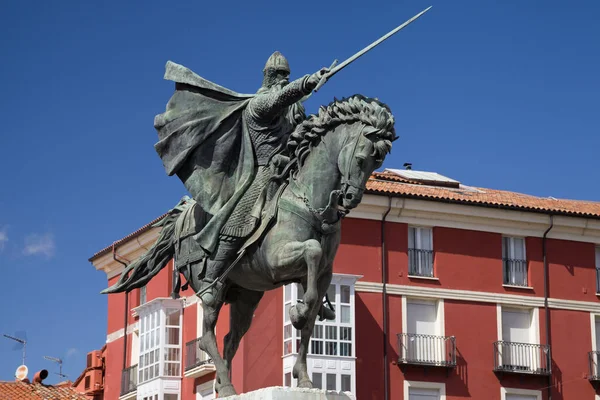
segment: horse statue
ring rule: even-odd
[[[242,338],[250,327],[253,315],[265,291],[276,289],[290,283],[300,283],[304,290],[303,300],[290,308],[290,318],[294,327],[302,332],[296,364],[292,370],[299,387],[313,388],[307,369],[307,355],[315,321],[318,316],[329,319],[335,318],[335,311],[324,308],[323,300],[332,279],[333,263],[340,242],[342,217],[359,205],[372,172],[380,168],[396,137],[393,115],[388,107],[379,100],[358,95],[334,101],[296,126],[287,142],[287,156],[274,178],[278,183],[278,191],[265,206],[262,222],[266,227],[246,242],[234,267],[228,270],[224,282],[225,295],[212,306],[202,303],[204,314],[203,334],[198,346],[210,356],[216,368],[215,388],[221,398],[237,394],[229,378],[229,368]],[[120,280],[127,280],[130,273],[136,272],[145,276],[145,280],[154,275],[172,259],[185,258],[186,242],[195,240],[184,227],[198,205],[193,199],[185,198],[160,222],[162,229],[156,244],[125,269]],[[215,334],[215,328],[220,309],[226,303],[230,304],[231,321],[230,331],[225,337],[223,355],[219,354]],[[201,262],[190,262],[181,271],[189,286],[198,294],[203,266]],[[131,283],[126,290],[143,285]],[[103,293],[116,292],[108,288]]]

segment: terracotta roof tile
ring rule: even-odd
[[[464,186],[457,188],[438,187],[423,185],[417,185],[400,181],[391,177],[389,173],[373,173],[367,184],[367,193],[376,194],[385,194],[400,197],[417,198],[473,205],[539,212],[596,218],[600,218],[600,202],[545,198],[513,192],[483,188]]]
[[[600,202],[545,198],[513,192],[467,186],[463,185],[457,188],[428,186],[416,180],[411,180],[397,175],[392,172],[386,171],[382,172],[375,172],[368,181],[366,193],[390,195],[398,197],[418,198],[422,199],[480,206],[501,208],[526,211],[550,213],[600,219]],[[116,242],[113,244],[117,246],[139,235],[148,230],[156,223],[165,217],[166,213]],[[99,251],[88,260],[90,261],[111,251],[112,244]]]
[[[34,383],[28,383],[16,381],[14,382],[4,382],[0,381],[0,399],[5,400],[88,400],[88,398],[82,394],[78,393],[72,388],[63,386],[59,387]]]

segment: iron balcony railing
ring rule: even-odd
[[[600,372],[599,367],[600,355],[600,351],[591,351],[588,353],[589,363],[589,372],[588,379],[591,381],[600,381]]]
[[[398,339],[399,357],[398,363],[409,364],[449,367],[456,367],[456,341],[454,336],[447,337],[419,334],[402,333],[397,335]]]
[[[527,264],[526,260],[514,259],[503,258],[503,280],[504,284],[518,286],[528,286]]]
[[[433,250],[427,250],[410,248],[408,249],[409,265],[409,275],[429,277],[433,277]]]
[[[212,361],[205,352],[200,349],[199,344],[200,338],[197,338],[187,343],[186,344],[186,354],[185,371],[190,370],[204,364],[212,363]]]
[[[547,375],[551,375],[551,354],[549,345],[547,345],[498,341],[494,343],[494,371],[521,373]]]
[[[122,371],[121,384],[121,390],[120,395],[122,396],[132,392],[137,389],[137,382],[138,382],[137,378],[138,364],[126,368]]]

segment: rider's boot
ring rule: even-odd
[[[214,306],[217,302],[221,301],[224,294],[222,288],[225,285],[217,280],[223,273],[228,266],[235,260],[237,253],[237,249],[236,242],[229,242],[221,240],[218,246],[217,252],[213,258],[208,260],[204,277],[202,278],[200,291],[207,290],[199,296],[205,305],[210,306]]]

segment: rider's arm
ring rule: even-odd
[[[305,76],[291,82],[280,90],[275,91],[259,95],[252,99],[252,110],[255,117],[261,120],[270,121],[282,112],[285,108],[290,106],[301,100],[304,96],[309,95],[316,85],[310,75]]]

